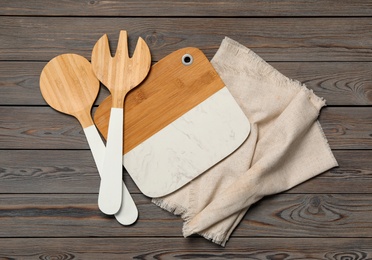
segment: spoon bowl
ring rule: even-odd
[[[98,94],[100,86],[99,82],[94,73],[88,60],[79,55],[73,54],[63,54],[52,59],[44,68],[40,77],[40,89],[43,97],[49,105],[58,111],[76,117],[84,128],[93,124],[92,118],[90,112],[94,102]]]

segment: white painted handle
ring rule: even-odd
[[[122,181],[122,190],[123,188],[122,196],[122,200],[120,209],[115,215],[117,221],[123,225],[128,225],[132,224],[137,220],[138,216],[138,211],[136,206],[127,188]],[[84,132],[88,141],[94,159],[100,176],[102,175],[102,170],[103,162],[105,154],[105,150],[106,148],[94,124],[84,129]]]
[[[111,215],[115,214],[120,210],[122,197],[122,172],[123,168],[122,163],[123,125],[123,108],[111,108],[110,120],[109,121],[108,132],[105,155],[102,168],[102,173],[100,186],[98,200],[98,205],[101,211],[106,214]]]
[[[95,162],[99,173],[101,175],[102,168],[102,164],[104,159],[105,151],[106,148],[94,124],[90,126],[83,129],[86,137]]]
[[[123,181],[122,183],[122,189],[123,187],[122,198],[121,207],[119,211],[115,214],[117,221],[123,225],[130,225],[134,223],[137,220],[138,216],[138,211],[136,206],[127,188],[124,183]]]

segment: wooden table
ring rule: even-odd
[[[334,0],[314,1],[299,0],[275,1],[232,1],[168,1],[98,1],[1,0],[0,11],[0,259],[168,259],[172,258],[185,259],[197,258],[218,259],[370,259],[372,255],[372,24],[372,1],[352,0],[338,1]],[[189,46],[200,48],[210,59],[226,35],[249,47],[284,74],[305,84],[327,100],[328,106],[321,111],[320,121],[340,166],[286,192],[263,199],[251,208],[233,234],[225,249],[200,237],[182,238],[182,220],[152,204],[149,199],[142,195],[127,175],[125,180],[138,206],[140,214],[139,220],[131,227],[123,227],[112,217],[105,216],[97,208],[98,174],[82,130],[75,119],[57,112],[46,105],[39,92],[39,75],[46,62],[58,54],[77,53],[90,59],[92,47],[101,35],[108,33],[112,47],[117,45],[118,32],[122,29],[128,30],[132,50],[138,37],[143,37],[149,45],[154,62],[175,50]],[[95,105],[98,105],[109,93],[103,89]]]

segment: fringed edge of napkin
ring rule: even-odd
[[[185,238],[189,236],[188,226],[188,222],[192,219],[192,217],[190,213],[187,209],[176,203],[170,202],[165,202],[163,199],[159,198],[152,198],[152,203],[156,205],[162,209],[167,211],[175,215],[176,216],[180,216],[184,222],[183,225],[182,231],[183,235]],[[197,234],[212,242],[222,246],[224,247],[227,241],[226,237],[228,237],[226,233],[219,234],[206,232],[201,232]]]
[[[175,215],[176,216],[180,216],[184,221],[188,221],[191,217],[188,213],[187,209],[178,204],[174,203],[166,202],[162,199],[160,198],[153,198],[152,201],[152,203],[158,206],[162,209],[167,211]]]

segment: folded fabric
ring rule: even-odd
[[[185,237],[196,233],[224,247],[232,232],[244,216],[251,205],[267,195],[275,194],[289,189],[329,169],[338,165],[333,155],[319,123],[317,119],[320,109],[325,105],[325,101],[317,96],[310,90],[300,83],[284,76],[252,51],[229,38],[225,38],[211,62],[214,67],[250,121],[251,125],[251,132],[248,138],[235,152],[191,182],[175,192],[164,197],[153,199],[153,203],[168,211],[181,216],[184,220],[183,233]]]

